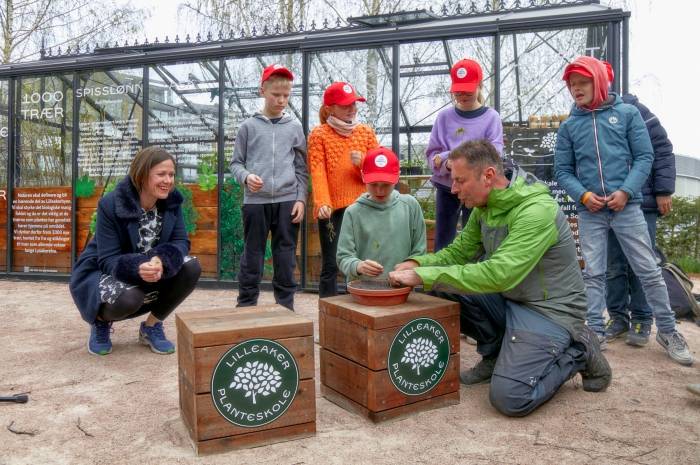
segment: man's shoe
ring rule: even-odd
[[[646,345],[649,341],[650,334],[651,330],[651,323],[633,323],[632,326],[628,332],[626,338],[626,344],[641,347]]]
[[[605,338],[607,341],[611,341],[628,332],[630,328],[629,327],[629,323],[620,319],[613,319],[608,320],[605,329]]]
[[[481,358],[483,359],[470,369],[460,373],[460,381],[466,385],[471,385],[489,383],[491,379],[495,366],[497,358]]]
[[[140,324],[139,341],[144,344],[149,345],[152,351],[159,354],[172,354],[175,350],[175,346],[166,337],[163,330],[163,326],[162,322],[158,322],[152,326],[146,326],[144,321]]]
[[[671,358],[678,363],[682,365],[688,366],[692,365],[694,359],[690,351],[687,343],[683,336],[677,331],[669,334],[663,334],[657,331],[656,339],[658,343],[664,347]]]
[[[688,384],[687,386],[687,390],[696,395],[700,396],[700,384]]]
[[[586,351],[585,355],[586,367],[581,371],[583,388],[586,392],[598,392],[605,391],[611,382],[612,376],[612,370],[608,362],[602,353],[598,336],[587,326],[583,326],[582,330],[578,333],[575,340],[584,345]]]
[[[112,322],[108,322],[97,320],[91,326],[91,330],[88,342],[88,352],[95,355],[106,355],[112,352],[112,345],[110,337]]]

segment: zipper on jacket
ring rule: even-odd
[[[272,182],[271,191],[271,195],[274,202],[275,192],[275,151],[276,153],[275,146],[275,127],[276,125],[271,123],[272,125],[272,163],[273,167],[272,171],[272,175],[271,184]]]
[[[604,196],[607,197],[607,194],[604,185],[604,181],[602,167],[602,162],[599,147],[597,129],[595,113],[595,109],[592,113],[593,121],[594,136],[598,165],[602,191]]]

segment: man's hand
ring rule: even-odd
[[[406,260],[406,261],[399,263],[395,266],[394,271],[398,271],[411,270],[419,266],[418,262],[417,262],[413,260]]]
[[[163,270],[162,263],[159,257],[155,256],[148,262],[143,263],[139,266],[139,270],[138,274],[144,281],[149,282],[156,282],[161,279]]]
[[[379,263],[372,260],[364,260],[359,263],[356,270],[358,274],[363,275],[375,277],[380,275],[384,270],[383,266]]]
[[[660,195],[656,197],[657,208],[662,216],[667,214],[671,211],[672,207],[672,197],[669,195]]]
[[[251,192],[256,192],[260,190],[263,186],[263,180],[257,175],[251,173],[246,177],[245,182],[246,185]]]
[[[360,167],[361,162],[362,158],[362,154],[360,151],[354,150],[350,152],[351,161],[352,165],[357,166],[355,167]]]
[[[584,204],[590,212],[597,212],[605,206],[606,198],[598,195],[592,192],[591,194]]]
[[[318,219],[329,219],[331,216],[332,210],[330,206],[325,206],[325,205],[319,208],[318,216]]]
[[[618,190],[609,195],[606,199],[608,208],[616,212],[623,210],[629,198],[628,194],[622,190]]]
[[[305,204],[301,201],[296,201],[294,205],[291,213],[292,219],[292,223],[297,224],[295,223],[299,223],[303,220],[305,208]]]
[[[422,280],[418,274],[412,269],[409,270],[395,271],[389,273],[389,276],[388,276],[390,284],[395,287],[403,287],[405,286],[414,287],[422,284]]]

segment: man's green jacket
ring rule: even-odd
[[[573,335],[584,321],[586,312],[586,299],[584,283],[576,253],[576,247],[568,221],[549,192],[548,187],[523,170],[513,172],[509,188],[491,190],[485,207],[474,208],[466,226],[452,244],[436,253],[412,257],[420,266],[414,269],[422,279],[425,289],[465,294],[501,293],[505,298],[527,306],[551,319],[565,328]]]

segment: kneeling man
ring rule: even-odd
[[[460,302],[461,308],[461,331],[477,341],[477,351],[483,358],[476,366],[460,375],[462,382],[469,385],[491,381],[490,401],[496,409],[508,416],[525,416],[552,397],[563,383],[581,372],[584,391],[600,392],[606,389],[612,378],[611,368],[601,352],[597,336],[584,324],[587,306],[584,283],[576,254],[575,244],[568,222],[544,184],[520,169],[504,171],[503,164],[496,150],[487,140],[465,142],[450,153],[452,190],[466,207],[474,209],[464,229],[452,244],[436,253],[411,257],[389,274],[390,281],[397,285],[420,285],[439,296]]]

